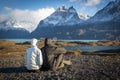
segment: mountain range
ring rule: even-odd
[[[107,5],[102,9],[97,12],[91,19],[91,21],[98,22],[112,21],[116,22],[120,22],[120,0],[115,0],[117,1],[112,1],[107,4],[109,5]]]
[[[83,21],[79,18],[79,17],[76,11],[73,7],[73,6],[68,8],[68,10],[65,6],[61,6],[61,7],[57,9],[54,13],[45,19],[41,21],[39,25],[38,24],[38,28],[40,26],[50,26],[48,25],[57,26],[70,25],[80,24],[79,23]]]
[[[91,17],[85,14],[83,14],[79,15],[76,11],[74,7],[72,6],[68,8],[66,6],[62,6],[58,8],[55,12],[43,20],[39,22],[39,23],[36,29],[30,33],[29,28],[29,27],[26,29],[15,27],[15,24],[17,27],[19,25],[20,27],[19,23],[16,25],[16,23],[14,20],[13,22],[5,21],[1,23],[0,24],[0,32],[2,32],[2,34],[10,34],[8,35],[1,35],[0,33],[0,38],[11,36],[15,38],[16,36],[17,38],[20,36],[20,38],[30,38],[34,37],[38,38],[51,37],[51,38],[55,37],[59,39],[120,39],[120,34],[119,36],[120,30],[120,0],[116,0],[111,2],[102,9],[98,11],[95,15]],[[22,34],[24,35],[15,35],[13,34]],[[25,33],[25,35],[23,34]]]

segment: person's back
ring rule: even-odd
[[[27,70],[39,70],[41,66],[43,63],[42,55],[41,51],[37,46],[37,39],[32,39],[31,42],[31,48],[28,48],[26,52],[26,66]]]
[[[55,71],[56,70],[60,67],[63,62],[63,57],[66,52],[66,50],[65,49],[61,47],[53,46],[51,44],[51,40],[47,38],[45,40],[45,45],[42,49],[43,54],[43,58],[44,62],[43,63],[43,67],[49,66],[49,68]]]

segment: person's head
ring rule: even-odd
[[[31,40],[31,46],[37,46],[37,44],[38,40],[34,38]]]
[[[45,43],[44,41],[45,46],[51,45],[51,41],[52,42],[50,38],[45,38]]]

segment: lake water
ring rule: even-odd
[[[96,42],[100,40],[59,40],[57,41],[61,41],[74,42]]]
[[[76,50],[89,51],[94,50],[98,51],[103,50],[111,50],[120,49],[120,46],[68,46],[63,48],[66,48],[64,49],[71,50]]]
[[[96,42],[100,40],[60,40],[62,39],[56,41],[61,41],[74,42]],[[0,39],[1,40],[6,40],[18,42],[23,43],[24,42],[32,40],[30,39]]]
[[[84,51],[93,50],[111,50],[112,48],[112,50],[116,49],[120,49],[120,47],[118,46],[69,46],[65,47],[65,49],[70,50],[80,50]],[[59,40],[57,41],[62,41],[75,42],[96,42],[100,40]],[[2,40],[6,40],[18,42],[22,43],[28,41],[32,40],[30,39],[0,39]]]

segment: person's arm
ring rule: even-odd
[[[43,63],[43,59],[41,50],[38,50],[38,59],[39,65],[40,67]]]
[[[53,52],[54,53],[56,54],[59,53],[65,54],[67,52],[65,48],[60,47],[56,47]]]

